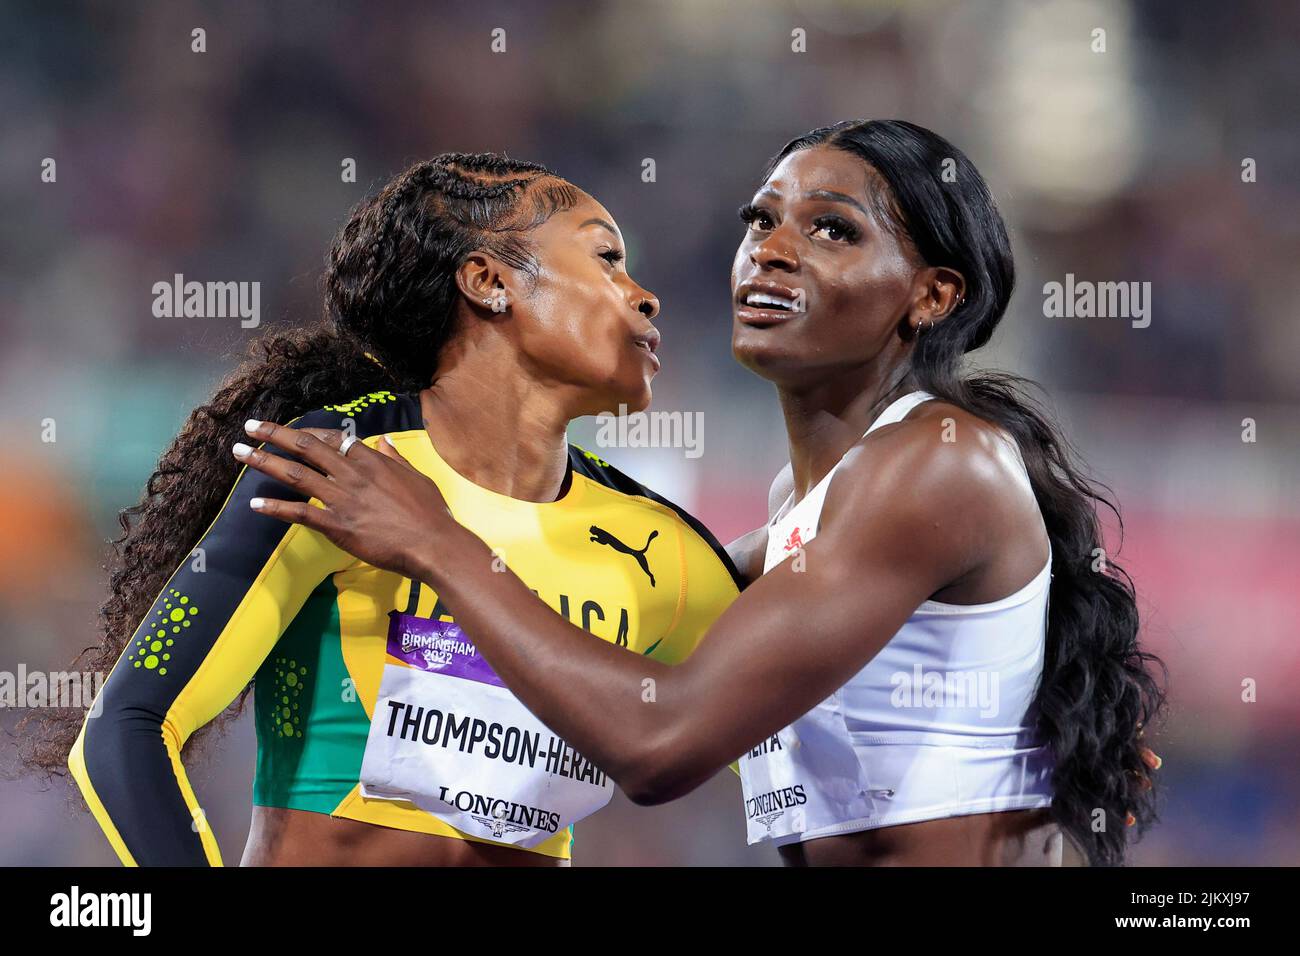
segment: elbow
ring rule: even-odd
[[[645,807],[663,804],[671,801],[684,794],[684,791],[679,792],[671,780],[645,779],[638,779],[623,786],[624,792],[634,804]]]
[[[68,755],[66,762],[66,769],[70,777],[80,791],[84,792],[84,787],[83,782],[85,778],[84,764],[75,745]]]
[[[695,756],[691,748],[666,735],[648,739],[624,771],[617,779],[626,796],[634,803],[640,806],[660,805],[682,797],[700,785],[709,776],[699,772]]]
[[[673,792],[672,781],[653,777],[642,774],[638,774],[622,784],[622,789],[631,802],[639,806],[654,806],[669,802],[678,795]]]
[[[82,727],[69,750],[66,761],[66,767],[71,777],[81,791],[85,793],[88,782],[88,776],[86,768],[84,749],[85,745],[86,727],[84,721]]]

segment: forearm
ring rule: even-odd
[[[87,804],[122,863],[128,866],[176,865],[193,866],[222,866],[220,851],[194,795],[179,758],[179,748],[165,735],[163,725],[143,716],[125,717],[113,714],[89,717],[69,756],[69,769]]]
[[[416,574],[439,594],[463,630],[525,706],[614,779],[635,802],[656,803],[681,797],[829,694],[870,657],[873,636],[882,645],[907,616],[908,598],[889,600],[830,563],[819,564],[820,574],[803,573],[796,589],[788,566],[756,580],[713,624],[692,657],[670,667],[595,639],[554,612],[510,572],[493,570],[493,553],[471,532],[457,524],[430,536],[440,545],[415,560]],[[794,637],[812,634],[816,645],[793,650]],[[878,627],[862,626],[870,610],[883,615]],[[824,637],[837,631],[856,638],[832,642]],[[881,574],[885,591],[895,584]]]
[[[456,621],[516,696],[547,725],[619,783],[632,799],[648,799],[659,793],[665,773],[678,778],[690,759],[689,730],[690,672],[685,665],[671,667],[593,637],[554,612],[513,573],[504,569],[480,538],[458,525],[438,537],[437,553],[422,557],[415,572],[455,615]],[[688,786],[680,779],[675,788],[695,786],[718,768],[711,767],[691,775],[701,777]]]
[[[176,568],[129,638],[90,711],[68,764],[87,803],[122,861],[130,865],[221,865],[220,853],[180,759],[186,739],[238,697],[314,587],[333,569],[351,560],[322,538],[300,528],[288,528],[249,509],[249,499],[269,493],[290,493],[255,471],[241,473],[224,506],[194,551],[203,558],[188,557]]]

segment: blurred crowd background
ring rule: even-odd
[[[1171,711],[1154,745],[1164,758],[1164,819],[1132,857],[1144,864],[1300,864],[1300,598],[1299,594],[1300,296],[1291,285],[1300,252],[1300,4],[1051,0],[952,3],[861,0],[489,3],[175,3],[162,4],[0,4],[0,331],[0,670],[61,670],[93,639],[106,543],[180,424],[260,332],[319,316],[317,281],[327,246],[352,205],[409,163],[445,150],[495,150],[546,164],[596,195],[617,218],[628,242],[630,272],[662,299],[663,363],[654,408],[703,413],[703,455],[692,460],[679,449],[602,449],[613,462],[698,514],[724,542],[764,520],[766,487],[787,456],[774,391],[731,361],[728,268],[742,229],[735,208],[749,198],[766,159],[797,133],[845,118],[906,118],[937,130],[967,151],[989,181],[1014,234],[1021,284],[998,335],[977,361],[1037,378],[1083,454],[1120,500],[1126,529],[1118,559],[1137,580],[1148,643],[1170,666]],[[577,829],[576,864],[771,864],[773,851],[745,846],[738,783],[726,772],[682,802],[641,810],[622,798]],[[0,864],[108,864],[116,857],[64,781],[0,780]],[[248,829],[254,740],[246,718],[190,773],[229,862],[238,861]],[[244,330],[237,319],[154,318],[152,286],[179,272],[188,279],[260,282],[262,328]],[[1152,320],[1044,317],[1043,283],[1075,279],[1151,282]],[[576,423],[573,440],[593,447],[595,423]],[[793,28],[806,30],[807,53],[791,52]],[[41,182],[43,159],[57,160],[57,182]],[[491,52],[491,30],[505,29],[506,53]],[[193,28],[206,30],[206,53],[191,52]],[[655,159],[656,181],[642,181],[643,159]],[[357,182],[340,177],[346,158],[356,160]],[[41,440],[45,420],[57,422],[57,441]]]

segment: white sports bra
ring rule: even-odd
[[[1035,738],[1032,707],[1043,664],[1051,561],[1023,587],[1001,600],[971,606],[924,601],[877,655],[845,685],[798,720],[741,757],[739,761],[749,844],[767,840],[781,844],[944,817],[1049,806],[1052,800],[1050,751]],[[785,503],[770,524],[764,572],[790,557],[817,535],[821,509],[838,464],[798,504]],[[866,432],[901,420],[917,405],[934,397],[915,391],[888,405]]]

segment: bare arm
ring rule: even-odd
[[[493,571],[493,555],[483,542],[452,519],[436,487],[387,446],[381,455],[355,445],[346,459],[338,455],[336,435],[295,431],[268,424],[252,434],[307,461],[330,477],[305,468],[291,475],[283,460],[257,451],[246,461],[327,505],[324,509],[267,500],[263,513],[312,526],[365,561],[417,578],[437,591],[460,625],[514,693],[542,720],[613,777],[639,803],[663,802],[685,794],[762,739],[806,712],[872,659],[924,599],[983,562],[991,504],[1001,492],[966,451],[939,445],[931,428],[887,429],[872,437],[872,455],[851,454],[833,483],[823,513],[821,533],[807,548],[802,572],[787,561],[756,581],[718,618],[693,656],[678,666],[663,665],[597,640],[556,614],[512,574]]]

